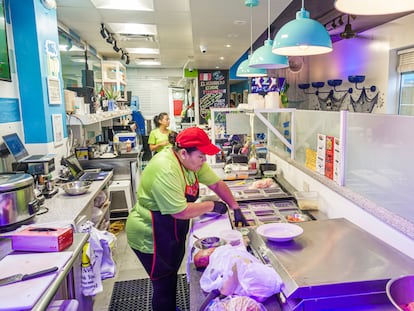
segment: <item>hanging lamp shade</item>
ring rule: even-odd
[[[275,69],[286,68],[289,66],[288,57],[276,54],[272,52],[273,40],[265,40],[264,45],[256,50],[252,55],[249,62],[249,66],[254,68]]]
[[[335,8],[340,11],[348,14],[355,15],[378,15],[399,13],[409,11],[414,11],[414,0],[362,0],[336,0],[334,4]]]
[[[267,76],[267,72],[266,69],[258,68],[254,68],[249,66],[250,59],[251,55],[249,55],[247,59],[240,63],[238,67],[236,72],[236,76],[241,77],[262,77]]]
[[[301,56],[322,54],[327,53],[332,51],[332,42],[328,32],[327,31],[324,26],[315,20],[310,19],[310,13],[303,8],[296,13],[296,19],[289,22],[282,27],[278,32],[275,37],[273,44],[272,52],[280,55],[295,56]]]

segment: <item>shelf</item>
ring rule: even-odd
[[[73,115],[67,115],[66,120],[68,125],[89,125],[101,122],[115,118],[129,115],[133,112],[129,109],[124,109],[120,110],[110,111],[92,114],[82,115],[71,114]]]

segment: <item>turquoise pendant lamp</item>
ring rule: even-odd
[[[315,20],[311,19],[309,12],[304,9],[304,0],[302,0],[302,9],[296,13],[296,19],[287,23],[279,30],[274,39],[272,50],[272,52],[280,55],[293,56],[301,56],[322,54],[327,53],[332,51],[332,42],[329,34],[323,25]]]
[[[265,41],[263,46],[257,49],[252,55],[249,62],[249,66],[254,68],[275,69],[286,68],[289,66],[288,57],[276,54],[272,52],[272,48],[273,42],[270,38],[270,0],[268,0],[268,39]]]
[[[391,14],[409,11],[414,11],[414,0],[362,0],[336,0],[334,4],[335,8],[339,11],[344,12],[348,14],[355,15],[376,15]]]
[[[241,62],[237,69],[236,74],[237,77],[262,77],[267,76],[267,72],[266,69],[258,68],[254,68],[249,66],[251,55],[249,55],[247,60],[245,60]],[[257,6],[258,2],[259,1],[246,0],[245,5],[250,7]],[[251,46],[250,50],[252,51],[252,10],[251,8],[250,15],[250,21],[251,31],[250,35],[251,39]]]
[[[249,55],[248,58],[241,63],[240,64],[237,69],[236,76],[241,77],[262,77],[267,76],[267,72],[266,69],[258,68],[254,68],[249,66],[251,55]]]

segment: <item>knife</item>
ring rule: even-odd
[[[31,279],[48,274],[54,272],[58,270],[58,267],[54,266],[56,267],[54,267],[39,271],[29,274],[17,274],[0,279],[0,286],[6,285],[14,283]]]

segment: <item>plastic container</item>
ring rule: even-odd
[[[304,210],[318,210],[319,208],[319,196],[318,192],[314,191],[310,191],[306,192],[307,191],[303,191],[299,192],[295,192],[294,195],[297,201],[299,209]]]
[[[243,236],[241,232],[237,230],[225,230],[220,232],[220,236],[226,243],[231,245],[234,246],[238,246],[238,245],[242,244],[243,238]]]
[[[387,296],[391,302],[396,308],[396,309],[401,311],[406,310],[412,310],[408,308],[414,306],[414,275],[407,275],[398,277],[389,280],[386,286],[386,290]]]

